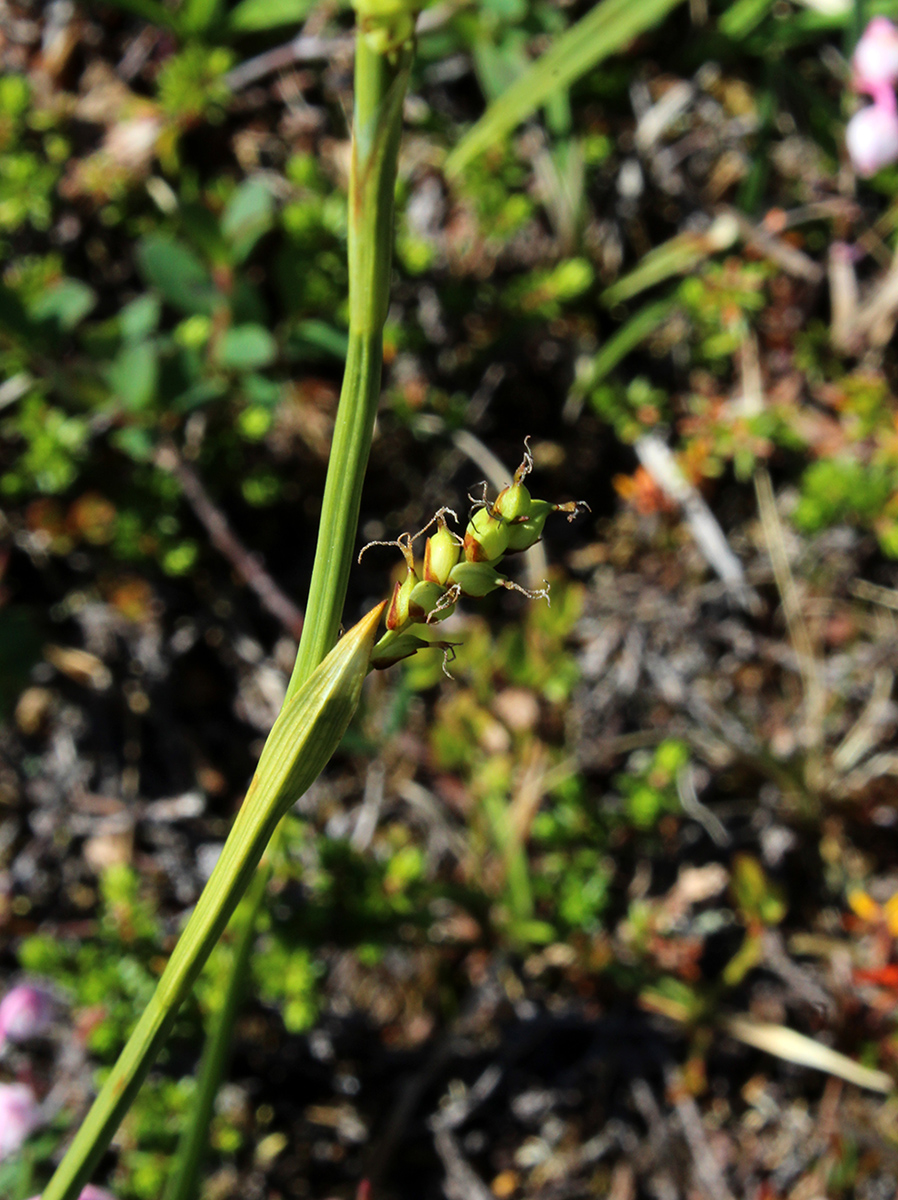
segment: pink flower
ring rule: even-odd
[[[92,1185],[89,1185],[82,1190],[79,1196],[79,1200],[115,1200],[111,1193],[101,1188],[96,1187]],[[31,1200],[42,1200],[39,1195],[31,1198]]]
[[[44,988],[24,984],[13,987],[0,1002],[0,1047],[5,1040],[13,1042],[25,1041],[44,1035],[52,1025],[54,1006],[53,997]]]
[[[895,99],[892,90],[898,80],[898,29],[886,17],[878,16],[871,20],[857,45],[852,59],[853,85],[856,90],[869,93],[879,102],[894,105]]]
[[[15,1153],[27,1138],[41,1123],[40,1108],[32,1091],[27,1085],[18,1083],[0,1083],[0,1161]]]
[[[877,102],[860,110],[851,118],[846,128],[846,146],[853,165],[859,175],[869,177],[885,166],[898,160],[898,115],[894,108],[885,107]]]

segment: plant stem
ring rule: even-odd
[[[383,350],[383,328],[388,305],[393,233],[393,199],[403,103],[412,53],[411,47],[397,50],[392,61],[372,49],[363,37],[357,38],[353,138],[350,174],[348,243],[350,324],[348,352],[322,505],[317,547],[300,645],[287,695],[291,696],[334,643],[338,632],[354,551],[363,480],[369,454],[380,391]]]
[[[327,477],[306,619],[285,705],[297,694],[336,641],[353,556],[363,480],[371,443],[381,380],[383,326],[387,312],[393,225],[393,202],[403,102],[413,50],[410,45],[381,55],[361,35],[357,40],[355,105],[349,203],[350,334],[348,354]],[[148,1006],[70,1148],[44,1192],[42,1200],[74,1200],[104,1152],[168,1034],[178,1010],[250,881],[280,817],[269,812],[263,820],[246,799],[216,868]],[[224,1059],[225,1033],[231,1026],[240,992],[233,979],[227,1010],[222,1011],[204,1065],[199,1103],[209,1113]],[[248,956],[258,906],[265,891],[267,871],[257,879],[249,920],[237,939]],[[188,1181],[196,1175],[206,1131],[198,1127],[188,1143]],[[235,968],[243,956],[235,953]]]
[[[363,479],[369,453],[381,384],[383,327],[387,312],[393,233],[393,203],[402,110],[411,50],[392,64],[358,37],[355,68],[355,103],[349,201],[349,262],[350,324],[348,353],[327,476],[306,620],[287,698],[294,694],[332,646],[339,626],[353,556]],[[191,1116],[180,1142],[166,1200],[192,1200],[197,1193],[214,1101],[226,1069],[253,945],[255,929],[282,839],[283,822],[276,832],[252,885],[248,901],[233,918],[234,946],[225,999],[206,1039]]]
[[[257,769],[219,858],[151,998],[74,1139],[43,1194],[43,1200],[75,1200],[114,1135],[173,1026],[180,1007],[252,879],[271,836],[282,817],[321,772],[345,732],[360,696],[384,602],[358,622],[280,713],[265,744]]]
[[[196,1092],[190,1110],[189,1122],[182,1133],[177,1150],[175,1168],[165,1192],[165,1200],[194,1200],[198,1192],[198,1183],[208,1146],[208,1132],[216,1097],[230,1058],[234,1028],[248,983],[249,965],[254,942],[256,922],[265,897],[270,876],[270,860],[276,832],[265,859],[257,871],[247,892],[244,904],[237,909],[231,922],[235,935],[229,976],[220,1007],[211,1020],[211,1027],[205,1042],[197,1080]]]

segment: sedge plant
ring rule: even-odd
[[[73,1200],[88,1181],[168,1035],[180,1007],[253,877],[280,819],[320,773],[341,739],[356,708],[384,604],[375,607],[336,644],[353,552],[364,475],[371,444],[381,379],[383,327],[387,311],[392,242],[393,202],[403,102],[412,55],[417,7],[413,0],[355,0],[358,21],[348,231],[350,328],[347,358],[322,507],[318,541],[301,641],[284,705],[268,737],[250,786],[215,868],[179,940],[151,1000],[43,1194],[41,1200]]]
[[[173,1026],[178,1011],[244,895],[248,893],[235,934],[231,976],[203,1056],[193,1120],[187,1128],[168,1195],[173,1200],[195,1196],[215,1091],[222,1074],[258,915],[269,876],[261,860],[283,816],[320,773],[341,740],[357,706],[365,676],[435,644],[451,655],[452,644],[430,638],[431,628],[450,615],[460,597],[482,597],[501,587],[525,591],[497,569],[505,556],[528,549],[539,540],[550,512],[563,511],[572,519],[584,506],[578,502],[556,505],[532,497],[524,482],[532,466],[528,452],[510,484],[491,502],[483,491],[462,537],[451,532],[443,509],[433,520],[437,530],[426,540],[423,563],[415,562],[413,537],[405,533],[395,543],[406,558],[406,578],[337,642],[356,535],[362,486],[371,444],[380,389],[392,246],[393,204],[403,103],[412,56],[418,5],[412,0],[353,0],[358,20],[349,201],[349,330],[347,359],[323,499],[317,547],[300,645],[283,707],[266,741],[254,776],[218,861],[148,1004],[94,1103],[42,1195],[42,1200],[76,1200],[109,1144]],[[387,629],[376,639],[382,615]]]

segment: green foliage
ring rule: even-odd
[[[534,214],[536,205],[523,189],[526,178],[525,173],[512,155],[498,152],[487,162],[474,161],[460,182],[461,193],[472,205],[483,235],[498,246],[521,231]]]
[[[233,64],[233,55],[222,47],[208,48],[194,44],[187,46],[177,54],[168,59],[160,72],[158,80],[158,96],[161,109],[166,114],[182,122],[191,123],[201,120],[216,122],[223,120],[229,92],[223,77]]]
[[[210,273],[193,250],[175,239],[164,235],[151,235],[143,238],[137,249],[138,264],[148,284],[155,288],[167,303],[186,313],[199,313],[210,316],[224,299],[214,284]]]
[[[134,1023],[134,1016],[146,1005],[155,988],[167,946],[153,896],[130,866],[109,867],[100,878],[101,905],[94,937],[65,939],[36,933],[21,940],[17,956],[22,969],[32,975],[56,982],[72,1007],[72,1016],[87,1032],[86,1047],[98,1064],[97,1079],[102,1082],[109,1064],[113,1063]],[[194,1087],[192,1077],[172,1078],[163,1070],[150,1078],[123,1124],[115,1181],[116,1194],[124,1200],[157,1200],[168,1176],[180,1129],[190,1108]],[[296,1003],[296,967],[280,975],[284,962],[262,952],[259,973],[279,982],[271,1001],[284,1004],[285,1019]],[[194,1043],[201,1027],[196,1005],[189,1005],[181,1016],[175,1042]],[[28,1144],[28,1162],[42,1162],[58,1142],[58,1133]],[[212,962],[207,972],[209,982],[198,989],[206,1012],[212,988],[221,986],[221,971],[227,962]],[[219,1116],[219,1142],[238,1146],[242,1137],[232,1120]]]
[[[677,776],[689,761],[690,753],[688,745],[676,739],[665,739],[651,755],[637,754],[631,760],[629,772],[616,776],[614,783],[623,796],[625,816],[636,828],[646,830],[653,828],[664,814],[680,811],[680,804],[677,789]]]
[[[490,106],[475,126],[455,148],[446,162],[446,171],[450,176],[459,175],[477,155],[501,139],[561,89],[565,89],[610,54],[625,46],[630,40],[662,19],[674,6],[677,0],[645,0],[636,6],[627,0],[602,0],[587,15],[557,38],[549,51],[516,78]]]
[[[24,939],[19,948],[19,960],[23,969],[38,976],[54,980],[64,988],[77,1008],[91,1010],[94,1015],[88,1039],[88,1049],[102,1062],[111,1062],[118,1053],[133,1022],[135,1012],[145,1005],[154,989],[161,945],[161,933],[154,905],[151,900],[140,895],[138,878],[131,868],[109,868],[100,881],[103,901],[97,940],[68,941],[38,934]]]
[[[258,995],[267,1003],[276,1005],[282,1016],[285,1027],[290,1033],[302,1033],[313,1025],[318,1012],[318,982],[322,973],[321,962],[314,958],[309,948],[293,944],[289,941],[267,933],[256,947],[252,960],[253,977]]]
[[[622,442],[631,443],[663,421],[669,411],[667,396],[661,389],[653,387],[646,378],[638,376],[625,385],[614,381],[599,385],[590,395],[590,401],[597,415],[613,429]]]
[[[14,469],[0,477],[0,490],[9,497],[33,489],[42,494],[54,494],[66,491],[76,479],[86,452],[89,435],[89,423],[82,417],[67,415],[63,409],[49,404],[39,394],[32,394],[18,404],[16,416],[2,423],[2,434],[13,444],[24,444]]]
[[[240,0],[229,15],[228,22],[230,29],[236,32],[259,31],[300,22],[304,20],[312,6],[312,0]]]
[[[594,932],[598,929],[609,900],[610,886],[614,873],[613,865],[594,850],[589,848],[575,849],[566,847],[565,851],[546,854],[539,857],[536,891],[537,897],[546,901],[550,899],[557,905],[557,920],[562,930],[580,930],[586,933]]]
[[[29,224],[37,230],[46,230],[51,222],[54,204],[54,190],[61,172],[62,165],[68,153],[68,143],[55,131],[52,117],[46,120],[42,111],[34,109],[30,85],[24,77],[7,73],[0,80],[0,235],[11,233]]]
[[[397,201],[397,238],[380,433],[391,465],[389,506],[470,421],[470,400],[495,364],[509,368],[477,433],[553,437],[539,391],[560,411],[569,379],[589,438],[609,449],[660,429],[708,500],[741,495],[757,466],[770,463],[799,492],[792,519],[808,535],[848,522],[898,557],[898,472],[891,365],[875,347],[857,368],[831,337],[824,291],[810,304],[795,278],[734,226],[713,223],[717,204],[739,208],[776,237],[779,206],[796,222],[836,159],[838,88],[819,79],[822,45],[845,14],[789,13],[762,0],[737,0],[691,38],[664,40],[649,29],[673,3],[597,5],[578,26],[571,8],[544,0],[488,0],[454,9],[422,38]],[[15,541],[93,601],[124,564],[138,564],[179,613],[196,591],[205,610],[227,573],[158,456],[169,440],[182,449],[232,523],[292,589],[301,586],[335,395],[347,354],[345,97],[339,59],[287,73],[231,95],[227,71],[288,37],[311,13],[309,0],[121,0],[120,7],[163,28],[146,68],[113,114],[85,120],[71,65],[54,85],[8,73],[0,82],[0,380],[0,487]],[[701,1022],[717,1009],[716,986],[739,987],[761,960],[763,929],[785,920],[786,898],[753,858],[733,859],[730,920],[745,936],[716,981],[696,981],[694,958],[672,969],[652,956],[696,932],[667,929],[656,897],[624,898],[621,876],[630,857],[653,853],[682,818],[676,780],[691,751],[674,738],[585,776],[570,765],[569,713],[580,678],[570,638],[583,611],[583,589],[555,583],[551,606],[513,601],[465,617],[451,683],[443,676],[441,650],[422,651],[382,683],[385,704],[350,733],[352,748],[388,738],[390,771],[409,749],[395,728],[417,730],[420,778],[435,792],[441,830],[453,839],[450,872],[391,792],[368,852],[308,824],[285,839],[290,868],[278,878],[303,900],[265,925],[253,951],[253,986],[293,1035],[310,1028],[320,1010],[326,946],[354,947],[362,970],[380,971],[393,944],[440,952],[432,914],[455,905],[472,923],[460,940],[506,953],[549,944],[592,956],[585,991],[606,968],[608,940],[621,911],[633,961],[608,972],[678,1021]],[[170,944],[152,898],[129,871],[104,876],[96,935],[80,943],[30,934],[21,945],[22,968],[57,981],[71,1000],[97,1061],[108,1065],[153,987]],[[166,1074],[196,1042],[226,983],[231,943],[212,960],[180,1025],[172,1056],[152,1079],[125,1127],[114,1189],[125,1200],[160,1196],[193,1092]],[[649,152],[632,143],[631,83],[656,102],[682,77],[738,144],[740,121],[751,126],[742,181],[701,180],[698,158],[686,167],[687,191],[668,193],[655,168],[671,147],[710,141],[701,111],[676,121]],[[47,637],[34,605],[14,593],[0,620],[0,707],[11,712]],[[64,1120],[0,1175],[0,1195],[32,1196],[64,1132]],[[106,141],[136,116],[146,119],[156,139],[139,163],[113,162]],[[822,262],[836,228],[825,214],[786,229],[782,241]],[[487,113],[461,141],[453,120],[477,99],[440,70],[472,63]],[[223,1158],[238,1153],[248,1130],[218,1116],[215,1147]],[[648,165],[636,203],[617,189],[627,159]],[[787,151],[815,146],[824,165],[792,178]],[[685,232],[697,195],[719,239]],[[878,253],[892,252],[891,216],[873,225]],[[439,983],[448,1011],[460,985],[452,968]],[[714,58],[721,75],[705,89],[695,67]],[[760,360],[760,395],[742,395],[755,357]],[[433,175],[452,143],[448,193]],[[856,206],[866,222],[877,194],[860,187]],[[592,561],[614,561],[622,546],[603,542]],[[328,37],[346,24],[322,10]]]
[[[701,274],[691,276],[679,286],[678,297],[693,323],[693,332],[699,357],[712,364],[731,358],[741,347],[751,323],[751,318],[763,310],[765,303],[765,285],[772,273],[768,263],[750,263],[732,259],[721,263],[711,262]]]
[[[528,315],[551,318],[559,315],[564,304],[586,293],[594,281],[594,271],[587,259],[570,257],[553,269],[533,273],[518,280],[508,286],[505,293],[505,304]]]
[[[781,923],[786,913],[786,905],[782,889],[770,881],[759,861],[751,855],[741,854],[735,856],[733,864],[732,889],[734,898],[740,914],[749,926],[774,926]]]
[[[867,524],[879,516],[895,489],[898,478],[895,468],[881,464],[869,467],[854,459],[844,458],[819,461],[809,466],[803,474],[801,485],[802,494],[794,515],[797,526],[809,532],[815,532],[841,521],[850,521]]]

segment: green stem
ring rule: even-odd
[[[356,87],[349,203],[350,330],[348,354],[327,477],[306,619],[285,705],[296,695],[336,642],[354,551],[363,480],[371,443],[381,382],[383,326],[388,306],[393,224],[393,203],[403,103],[413,49],[410,44],[383,55],[358,36],[355,75]],[[88,1179],[123,1118],[170,1031],[178,1011],[251,879],[281,815],[258,817],[245,800],[220,859],[148,1005],[76,1137],[43,1194],[43,1200],[73,1200]],[[223,1015],[203,1067],[202,1104],[212,1104],[223,1060],[214,1043],[224,1044]],[[255,906],[238,939],[252,941]],[[257,902],[264,895],[268,868],[257,875]],[[200,1127],[191,1142],[190,1156],[201,1154]],[[239,995],[235,982],[233,1012]]]
[[[230,972],[221,1006],[214,1016],[205,1044],[197,1079],[196,1095],[191,1106],[189,1121],[179,1141],[175,1170],[165,1191],[165,1200],[194,1200],[198,1192],[199,1179],[208,1148],[208,1131],[212,1117],[215,1099],[229,1062],[233,1043],[233,1032],[248,982],[250,960],[255,939],[256,922],[264,901],[270,876],[270,860],[276,834],[269,849],[268,859],[259,866],[247,893],[245,905],[237,910],[232,921],[236,938],[232,953]]]
[[[343,735],[358,702],[376,632],[385,605],[380,605],[354,626],[279,715],[264,746],[257,769],[215,867],[183,931],[150,1000],[63,1159],[43,1193],[43,1200],[74,1200],[104,1153],[172,1028],[178,1012],[251,880],[279,821],[323,769]]]
[[[351,165],[349,242],[350,322],[348,353],[323,502],[318,542],[303,633],[288,693],[288,700],[333,644],[339,625],[354,548],[362,485],[371,442],[381,383],[383,326],[387,311],[393,229],[393,203],[402,106],[410,55],[393,66],[359,39],[357,45],[353,150]],[[196,1098],[176,1156],[176,1167],[165,1200],[193,1200],[197,1193],[214,1101],[225,1072],[254,940],[254,931],[265,902],[272,866],[279,854],[283,825],[279,827],[255,879],[249,901],[234,917],[235,943],[224,1004],[208,1036],[199,1072]]]
[[[388,306],[393,234],[393,204],[402,110],[412,52],[411,47],[397,50],[392,61],[373,50],[361,36],[356,47],[354,124],[350,179],[348,246],[350,323],[348,353],[323,499],[317,547],[301,641],[288,691],[288,699],[337,639],[350,570],[353,561],[364,474],[370,450],[380,390],[383,350],[383,328]]]

